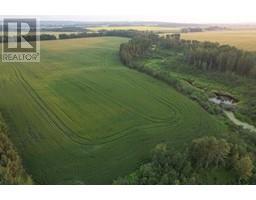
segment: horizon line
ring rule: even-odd
[[[123,22],[130,23],[164,23],[181,24],[185,24],[204,25],[256,25],[256,21],[254,22],[245,21],[243,22],[234,21],[230,22],[198,22],[194,21],[178,20],[162,20],[146,19],[144,16],[144,19],[135,18],[133,19],[126,19],[125,20],[126,16],[108,16],[92,15],[88,16],[84,15],[0,15],[0,20],[1,22],[3,18],[11,17],[10,18],[18,17],[20,18],[25,17],[23,18],[32,17],[39,18],[40,21],[45,21],[74,22],[101,23],[112,23],[110,22],[117,23],[125,23]],[[114,18],[124,18],[122,19],[116,19]],[[107,19],[102,19],[104,18],[109,18]]]

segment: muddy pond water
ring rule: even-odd
[[[233,108],[238,101],[238,100],[235,99],[229,96],[225,95],[226,96],[216,95],[216,97],[210,98],[209,101],[216,104],[221,105],[232,107],[233,105]],[[256,127],[245,122],[243,122],[236,118],[233,112],[225,110],[224,111],[225,115],[236,125],[248,130],[252,132],[256,132]]]

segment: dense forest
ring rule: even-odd
[[[191,65],[195,66],[200,69],[210,71],[228,72],[238,74],[238,75],[256,77],[256,57],[255,53],[244,51],[228,45],[221,45],[217,43],[208,42],[204,42],[185,40],[181,40],[179,34],[175,34],[171,35],[167,35],[166,37],[159,37],[155,35],[155,37],[147,37],[139,38],[132,40],[126,44],[122,44],[120,48],[120,52],[121,60],[126,64],[133,62],[136,57],[145,55],[156,48],[169,49],[177,51],[183,54],[184,61]]]
[[[256,57],[254,53],[244,51],[228,45],[219,45],[218,43],[202,42],[202,43],[194,41],[188,44],[186,42],[183,44],[185,48],[188,48],[185,55],[186,57],[186,61],[190,64],[194,65],[201,69],[206,70],[210,70],[224,72],[230,72],[245,76],[254,76],[255,78],[256,72]]]
[[[29,175],[25,172],[24,168],[23,168],[21,159],[15,149],[15,148],[8,137],[8,131],[7,127],[3,121],[1,115],[0,117],[0,184],[33,184],[32,180]]]

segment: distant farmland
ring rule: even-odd
[[[157,144],[164,142],[177,149],[183,148],[184,144],[196,138],[206,135],[217,135],[225,132],[225,127],[212,116],[205,111],[196,103],[177,92],[172,88],[164,83],[148,76],[124,67],[119,61],[118,50],[120,43],[126,42],[127,39],[115,37],[108,37],[41,42],[41,62],[37,64],[22,63],[22,64],[0,63],[0,94],[0,110],[9,126],[11,138],[22,156],[25,167],[36,183],[45,184],[111,184],[114,178],[128,174],[148,158],[153,147]]]
[[[101,26],[97,27],[94,27],[90,28],[91,30],[96,31],[104,29],[105,30],[133,30],[146,31],[163,32],[177,32],[181,29],[180,28],[172,27],[168,27],[152,26]]]
[[[204,32],[190,33],[182,34],[182,38],[185,39],[195,40],[206,41],[218,42],[222,44],[229,44],[245,50],[254,51],[256,51],[256,30],[236,30],[232,31],[220,31]]]

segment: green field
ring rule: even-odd
[[[128,174],[144,161],[149,158],[150,152],[155,145],[162,142],[168,143],[170,147],[178,149],[183,147],[185,143],[204,135],[217,135],[225,132],[225,126],[195,103],[179,93],[164,83],[148,76],[124,67],[119,61],[118,50],[120,43],[126,42],[128,39],[111,37],[41,42],[41,62],[37,64],[24,64],[0,63],[0,110],[9,126],[12,139],[23,159],[25,167],[36,183],[45,184],[110,184],[116,177]]]

